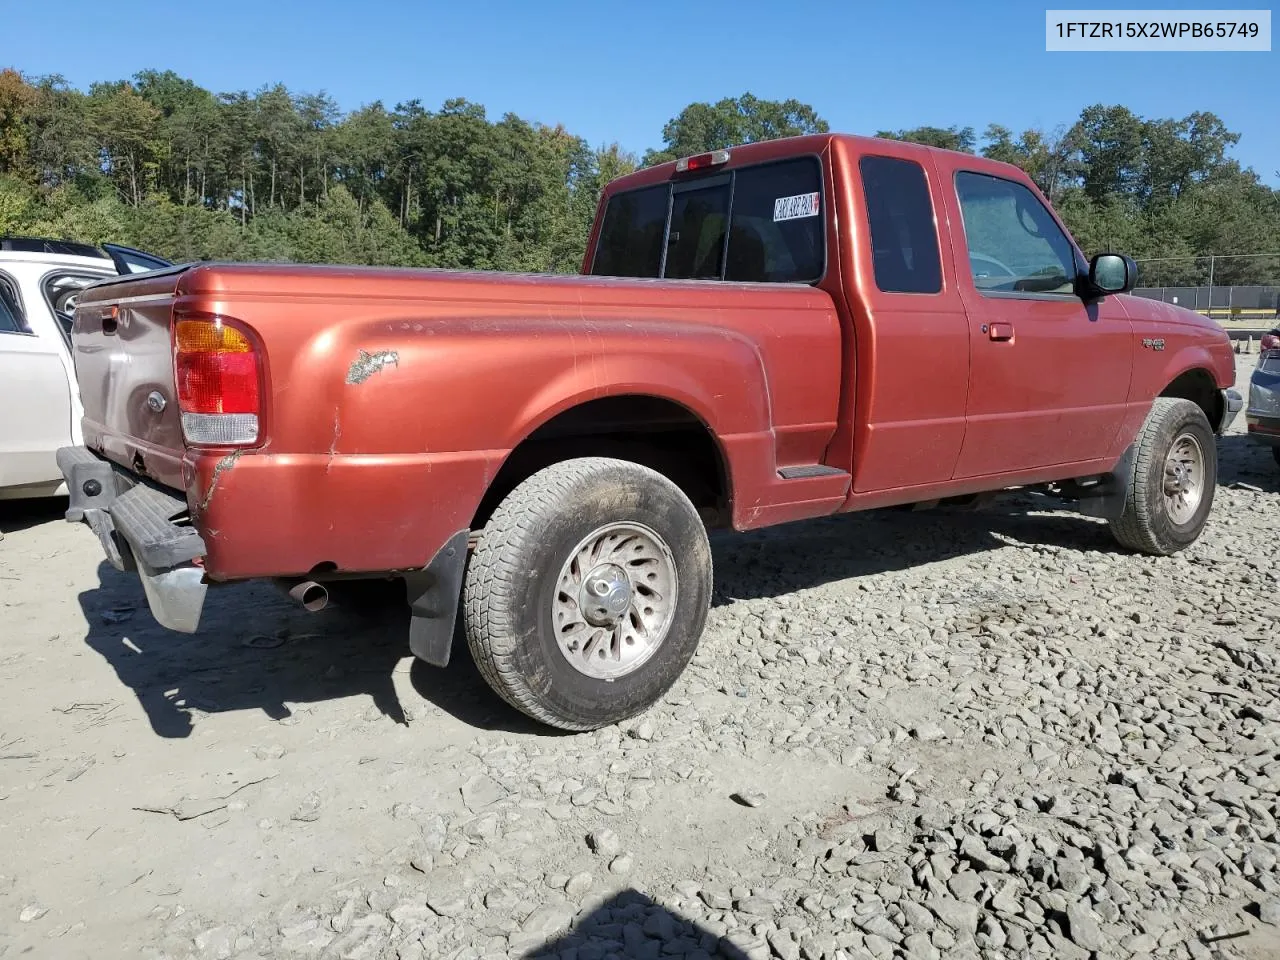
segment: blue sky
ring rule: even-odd
[[[813,105],[835,130],[858,133],[926,124],[973,126],[980,133],[990,121],[1019,129],[1069,123],[1091,102],[1122,103],[1144,116],[1182,116],[1195,110],[1213,111],[1243,137],[1233,155],[1275,186],[1280,179],[1280,52],[1206,53],[1049,53],[1044,50],[1044,9],[1071,6],[1006,0],[958,2],[767,0],[653,0],[624,7],[582,0],[437,2],[298,0],[224,0],[202,5],[144,0],[105,6],[98,0],[62,0],[56,4],[0,3],[0,62],[30,74],[59,73],[81,89],[94,80],[124,78],[143,68],[172,69],[215,91],[255,88],[279,81],[298,91],[326,90],[347,110],[380,98],[387,105],[418,97],[429,109],[456,95],[484,104],[493,119],[508,111],[549,125],[559,122],[596,145],[616,141],[637,152],[660,144],[662,125],[688,103],[750,92],[761,98],[796,98]]]

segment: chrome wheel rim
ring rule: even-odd
[[[1204,494],[1205,459],[1200,443],[1193,435],[1185,433],[1178,436],[1171,446],[1165,462],[1164,493],[1167,511],[1174,523],[1181,525],[1190,521],[1200,504]]]
[[[552,618],[557,644],[566,661],[577,671],[593,679],[613,680],[633,672],[651,658],[665,640],[674,617],[678,592],[678,581],[674,557],[663,539],[651,528],[635,522],[616,522],[601,527],[579,541],[560,571],[552,606]]]

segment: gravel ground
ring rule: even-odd
[[[310,616],[260,584],[216,591],[199,635],[170,635],[151,624],[137,584],[107,568],[88,529],[63,523],[59,504],[0,513],[0,957],[67,958],[375,958],[606,957],[892,958],[991,957],[1280,957],[1280,721],[1275,553],[1280,475],[1268,453],[1246,442],[1242,422],[1223,440],[1215,514],[1202,541],[1174,559],[1124,555],[1100,524],[1027,497],[972,511],[864,514],[723,539],[716,544],[717,596],[700,654],[666,700],[640,719],[585,735],[560,735],[525,722],[485,688],[464,652],[443,672],[408,659],[401,614],[374,621],[334,609]],[[1256,357],[1238,358],[1242,385]]]

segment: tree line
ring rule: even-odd
[[[595,146],[561,127],[532,123],[510,113],[492,121],[481,104],[451,98],[434,111],[415,99],[389,108],[379,101],[345,113],[325,93],[298,93],[278,84],[250,92],[214,93],[171,71],[143,71],[128,80],[95,83],[82,92],[57,76],[31,77],[0,69],[0,232],[132,245],[175,259],[277,260],[563,272],[577,270],[602,186],[612,178],[649,164],[720,147],[830,129],[813,107],[794,100],[768,101],[749,95],[686,106],[662,131],[663,145],[638,156],[614,144]],[[1197,112],[1180,119],[1144,119],[1122,106],[1093,105],[1058,130],[1013,130],[993,123],[979,137],[970,126],[879,131],[878,135],[972,152],[1016,164],[1029,173],[1058,209],[1088,253],[1111,248],[1139,257],[1186,257],[1162,270],[1167,282],[1203,282],[1196,256],[1280,251],[1280,194],[1228,155],[1240,138],[1211,113]],[[1274,282],[1277,265],[1248,260],[1219,264],[1217,283]]]

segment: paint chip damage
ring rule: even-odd
[[[394,351],[379,351],[371,354],[361,348],[357,357],[350,365],[346,378],[346,383],[350,385],[357,385],[363,383],[386,366],[393,365],[398,365],[398,353]]]

